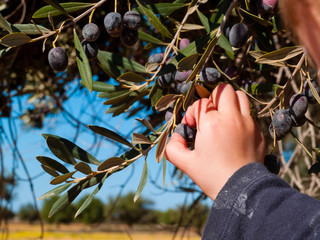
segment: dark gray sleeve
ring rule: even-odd
[[[228,181],[219,194],[213,205],[204,229],[202,239],[207,240],[241,240],[284,239],[296,240],[307,239],[320,239],[320,202],[291,188],[288,184],[277,176],[269,172],[262,164],[256,163],[251,163],[238,170]]]

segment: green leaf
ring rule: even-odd
[[[131,91],[131,92],[128,97],[123,100],[125,102],[120,103],[120,102],[111,106],[106,112],[106,114],[109,113],[113,113],[113,116],[117,116],[126,111],[137,101],[141,99],[149,93],[147,89],[146,91],[146,87],[144,88],[142,88],[138,91]]]
[[[159,39],[152,36],[144,32],[139,30],[138,32],[139,34],[139,39],[146,42],[152,43],[158,45],[166,45],[166,43],[165,43]]]
[[[62,142],[56,138],[49,136],[46,139],[48,147],[54,155],[63,161],[69,164],[75,165],[76,163],[76,162],[71,154],[63,142]]]
[[[319,104],[320,104],[320,98],[318,93],[314,86],[309,78],[307,78],[307,81],[310,89],[312,93],[312,94]]]
[[[224,34],[221,34],[218,40],[218,43],[217,44],[226,51],[226,52],[231,59],[234,60],[235,56],[234,58],[234,53],[231,45],[229,41],[225,36]]]
[[[101,164],[99,163],[102,163],[89,153],[78,146],[70,141],[66,139],[55,135],[49,134],[42,134],[42,136],[46,138],[49,137],[55,138],[62,142],[67,149],[72,155],[73,157],[85,162],[90,163],[97,165]]]
[[[152,11],[154,12],[152,13],[163,15],[161,16],[166,17],[170,15],[175,11],[184,7],[188,6],[188,4],[182,3],[157,3],[153,4],[149,4],[145,6]],[[143,11],[139,11],[140,9],[138,8],[138,12],[142,13],[141,12]]]
[[[41,163],[63,174],[69,173],[69,171],[65,166],[53,159],[48,157],[42,156],[37,156],[36,159]]]
[[[133,145],[134,144],[152,144],[152,143],[149,138],[141,134],[135,133],[133,133],[132,138]]]
[[[48,18],[49,13],[50,15],[51,16],[58,16],[64,14],[63,11],[60,11],[55,8],[54,7],[49,5],[49,6],[42,7],[33,14],[32,18]],[[73,12],[86,8],[90,7],[94,5],[93,3],[74,2],[69,2],[65,3],[61,3],[60,6],[64,9],[66,13],[70,13]]]
[[[171,127],[172,126],[168,125],[165,130],[161,133],[160,137],[156,151],[156,153],[155,157],[157,162],[159,163],[162,159],[164,155],[165,148],[167,144],[167,140],[170,132]]]
[[[145,119],[140,119],[136,118],[137,122],[138,121],[146,127],[148,128],[146,129],[148,129],[154,133],[155,133],[155,131],[153,127],[149,121]]]
[[[200,20],[202,24],[205,28],[205,29],[207,32],[208,34],[210,31],[210,26],[209,19],[201,12],[197,9],[197,13]]]
[[[102,92],[111,92],[115,91],[116,87],[115,85],[106,83],[104,82],[97,81],[93,81],[93,91]]]
[[[100,93],[99,92],[98,97],[103,98],[109,98],[109,100],[113,99],[114,98],[122,98],[122,96],[126,96],[131,93],[130,92],[130,91],[127,87],[126,89],[124,88],[118,87],[120,88],[118,88],[113,92],[106,92]]]
[[[73,172],[66,173],[66,174],[55,177],[50,183],[50,184],[55,185],[59,184],[66,181],[67,180],[73,176],[73,174],[77,171],[73,171]]]
[[[103,103],[105,105],[121,104],[122,104],[127,101],[126,100],[130,94],[132,92],[128,91],[122,94],[120,94],[116,97],[110,98]]]
[[[4,29],[8,32],[11,33],[13,32],[10,25],[11,25],[3,16],[0,11],[0,27]]]
[[[100,163],[100,167],[99,165],[97,169],[99,171],[103,171],[107,169],[109,169],[113,167],[118,166],[124,163],[126,161],[122,158],[118,157],[112,157],[106,160],[101,164]]]
[[[74,166],[75,169],[80,172],[86,175],[88,175],[92,173],[93,172],[90,166],[87,164],[83,162],[80,162],[75,165]]]
[[[1,44],[7,47],[16,47],[25,44],[29,43],[31,40],[31,38],[25,34],[23,33],[11,33],[1,38],[0,41]]]
[[[54,177],[60,176],[59,175],[55,170],[50,167],[46,165],[41,164],[41,166],[45,172],[46,172],[50,175]]]
[[[146,79],[142,76],[136,73],[132,72],[127,72],[119,76],[117,80],[120,81],[125,81],[129,82],[140,83],[146,81]]]
[[[266,83],[262,83],[260,84],[254,84],[249,87],[247,91],[255,95],[261,95],[272,92],[276,92],[280,86],[277,84]]]
[[[49,33],[50,31],[50,30],[40,25],[28,24],[14,24],[10,26],[14,32],[20,32],[29,35],[39,35],[43,33]],[[8,31],[3,31],[0,33],[5,33]]]
[[[196,54],[193,54],[183,58],[184,59],[180,60],[177,66],[177,70],[182,72],[183,71],[192,70],[197,61],[200,55],[199,53],[194,53]]]
[[[91,93],[92,91],[93,85],[92,74],[90,66],[89,61],[84,50],[78,37],[75,28],[74,30],[74,43],[76,51],[77,61],[77,63],[80,75],[85,86]]]
[[[153,83],[155,84],[153,85],[150,93],[149,94],[149,98],[151,101],[151,106],[154,107],[161,98],[163,95],[163,90],[157,83]]]
[[[258,23],[262,25],[267,27],[269,26],[273,26],[273,24],[269,21],[266,20],[251,13],[241,8],[240,9],[242,12],[242,14],[246,15]]]
[[[159,111],[163,111],[170,107],[176,100],[178,97],[177,95],[173,94],[168,94],[164,96],[163,96],[157,103],[155,107],[155,109]]]
[[[8,52],[11,48],[12,47],[10,47],[0,50],[0,58]]]
[[[303,48],[300,46],[295,46],[291,47],[285,47],[281,49],[271,52],[265,54],[256,59],[256,62],[259,63],[273,65],[274,63],[283,62],[287,60],[297,56],[303,53]]]
[[[166,176],[167,162],[167,160],[164,156],[162,163],[163,161],[163,181],[162,188],[164,188]]]
[[[67,189],[68,189],[71,184],[72,186],[72,182],[68,183],[67,183],[63,185],[57,187],[44,194],[37,199],[40,200],[50,198],[58,195],[63,192]]]
[[[135,203],[140,196],[147,182],[148,176],[148,168],[146,159],[145,158],[144,165],[141,178],[138,188],[134,197],[134,201]]]
[[[123,144],[131,148],[135,148],[134,147],[132,144],[122,137],[117,133],[102,127],[92,125],[88,125],[89,128],[96,133],[111,139],[115,141]]]
[[[80,194],[83,189],[93,186],[101,182],[101,181],[105,175],[105,173],[102,173],[90,178],[91,179],[86,179],[81,181],[74,186],[61,196],[53,205],[49,213],[49,217],[51,217],[64,209],[73,202],[74,199]]]
[[[151,24],[152,24],[155,29],[159,31],[161,35],[165,37],[172,38],[172,35],[168,30],[161,22],[151,10],[144,6],[137,0],[136,1],[139,6],[139,7],[145,15]]]
[[[95,195],[99,192],[102,187],[103,184],[105,180],[108,176],[108,174],[105,174],[105,175],[99,184],[90,195],[89,195],[81,206],[76,213],[74,218],[75,218],[83,212],[83,210],[85,210],[89,205],[92,201]]]
[[[101,65],[105,65],[109,63],[107,62],[112,62],[114,65],[119,66],[129,71],[144,73],[146,73],[145,68],[144,66],[130,59],[114,53],[105,51],[100,51],[99,49],[98,55],[97,57]]]
[[[60,4],[57,0],[44,0],[45,2],[52,6],[59,11],[65,14],[67,14],[67,12],[65,10]]]

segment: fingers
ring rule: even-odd
[[[239,105],[239,108],[242,115],[246,116],[250,115],[250,104],[249,100],[247,96],[244,92],[240,91],[236,91],[236,93]]]
[[[177,133],[173,133],[171,137],[171,138],[167,144],[165,151],[165,155],[168,160],[174,165],[181,170],[184,171],[188,165],[188,159],[190,159],[191,150],[187,148],[187,144],[184,138],[182,137]]]
[[[232,86],[228,84],[219,84],[215,89],[211,95],[210,98],[212,101],[214,106],[217,110],[219,112],[229,114],[233,114],[240,113],[240,110],[238,98],[236,93]]]
[[[215,110],[212,101],[206,98],[203,98],[193,103],[187,110],[182,122],[187,124],[189,127],[194,128],[196,127],[199,131],[200,127],[200,122],[202,117],[210,111]]]

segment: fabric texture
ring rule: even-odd
[[[208,218],[203,232],[202,239],[207,240],[239,240],[243,239],[248,240],[258,240],[269,239],[273,240],[282,239],[288,240],[289,239],[320,239],[320,201],[299,192],[290,187],[287,183],[274,174],[270,173],[261,163],[251,163],[241,168],[231,177],[223,188],[214,202]]]

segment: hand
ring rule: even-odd
[[[240,91],[235,91],[230,85],[224,84],[220,84],[215,89],[209,98],[200,99],[187,109],[187,111],[182,121],[191,127],[197,128],[194,150],[188,149],[186,141],[178,134],[174,132],[167,145],[165,153],[167,159],[173,164],[188,175],[202,190],[209,197],[214,200],[217,196],[219,192],[233,174],[244,165],[254,162],[259,162],[263,163],[265,152],[265,141],[258,125],[250,115],[250,103],[245,93]]]

